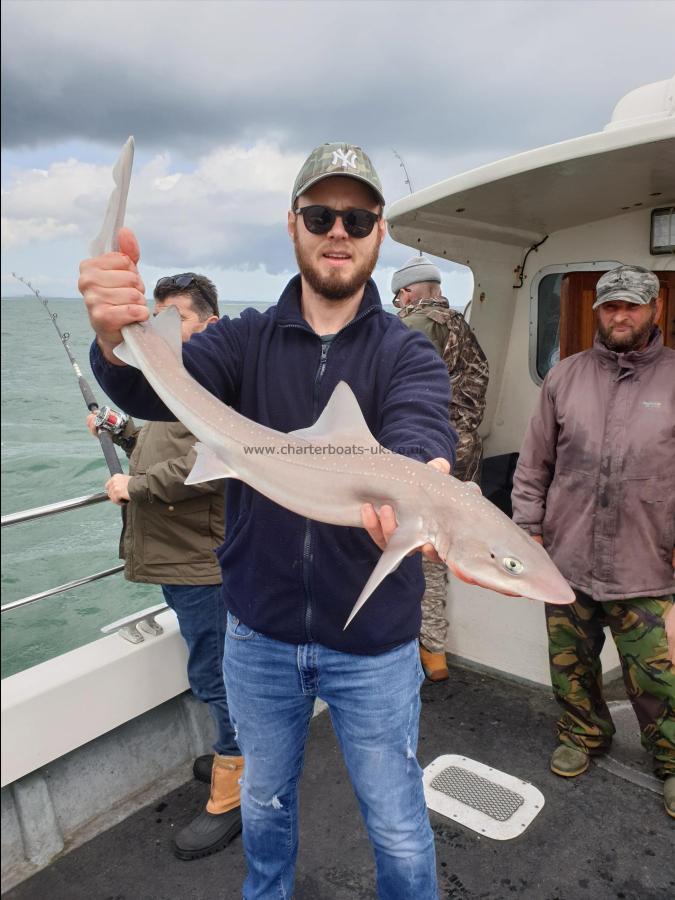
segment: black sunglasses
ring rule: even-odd
[[[196,287],[200,294],[215,314],[217,314],[213,302],[203,289],[199,282],[197,274],[192,273],[178,274],[180,275],[162,277],[157,282],[155,286],[155,294],[159,291],[174,289],[186,290],[192,286]]]
[[[293,210],[296,215],[302,215],[305,226],[310,233],[317,235],[322,235],[328,233],[334,225],[337,217],[341,218],[345,230],[350,237],[361,238],[368,236],[381,216],[368,210],[362,209],[336,210],[323,205],[312,205]]]

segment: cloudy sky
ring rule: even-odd
[[[23,293],[10,274],[14,270],[33,280],[47,296],[75,296],[78,264],[101,225],[111,182],[111,168],[128,134],[136,136],[136,158],[126,219],[141,239],[143,277],[149,285],[162,274],[193,269],[212,276],[223,300],[274,300],[295,268],[285,227],[290,188],[302,161],[316,143],[339,140],[363,145],[377,167],[390,203],[409,191],[395,151],[404,159],[414,189],[523,150],[603,129],[618,98],[635,87],[674,75],[675,4],[670,0],[517,0],[391,2],[387,0],[283,0],[239,2],[184,0],[5,0],[2,5],[2,296]],[[413,252],[387,239],[375,278],[387,300],[391,273]],[[457,306],[469,298],[471,279],[466,270],[444,263],[444,291]]]

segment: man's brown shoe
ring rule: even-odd
[[[430,681],[437,682],[443,681],[449,679],[449,671],[447,667],[447,661],[444,653],[433,653],[429,651],[420,643],[420,660],[426,676]]]
[[[582,750],[562,744],[556,748],[551,757],[550,764],[551,771],[560,776],[569,778],[578,776],[583,773],[588,769],[590,762],[590,758],[588,754]]]
[[[668,815],[675,818],[675,775],[669,775],[664,782],[664,803],[665,809]]]

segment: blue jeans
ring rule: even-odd
[[[420,709],[419,688],[423,678],[416,640],[378,656],[351,655],[316,644],[293,645],[269,639],[228,614],[224,671],[232,715],[245,764],[242,792],[243,841],[249,869],[243,891],[246,900],[292,898],[298,842],[297,788],[302,768],[306,739],[316,696],[326,701],[375,854],[379,898],[390,900],[435,900],[437,893],[434,843],[423,792],[421,771],[416,758]]]
[[[216,726],[216,741],[213,751],[224,756],[239,756],[240,753],[230,715],[222,671],[226,614],[221,595],[221,585],[161,585],[165,601],[176,613],[181,634],[187,644],[188,652],[187,676],[192,692],[199,699],[207,704]]]

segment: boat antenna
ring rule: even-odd
[[[78,382],[82,395],[89,410],[94,413],[107,412],[107,408],[100,408],[87,381],[84,377],[69,345],[70,333],[61,331],[57,322],[57,313],[51,311],[47,301],[29,281],[13,272],[13,276],[30,290],[45,308],[58,334],[62,344],[68,356]],[[111,475],[122,474],[123,471],[112,440],[111,431],[102,426],[98,431],[98,437]]]

